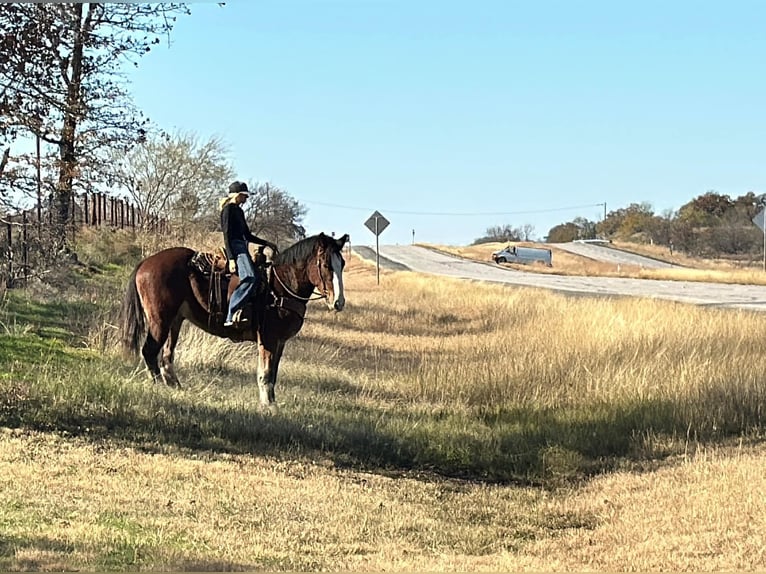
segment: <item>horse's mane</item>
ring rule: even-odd
[[[277,254],[272,261],[276,264],[296,264],[307,260],[312,254],[316,246],[323,243],[330,244],[333,240],[329,237],[323,234],[318,234],[301,240]]]

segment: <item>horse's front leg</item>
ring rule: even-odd
[[[261,342],[258,347],[259,352],[258,371],[258,379],[259,395],[261,406],[265,407],[273,411],[276,410],[275,393],[276,380],[278,367],[282,352],[283,344],[276,343],[270,344],[265,344]]]

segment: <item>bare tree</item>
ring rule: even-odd
[[[164,217],[172,222],[184,234],[187,227],[198,221],[202,222],[218,213],[217,198],[225,193],[226,185],[233,177],[233,169],[228,158],[228,148],[218,137],[212,137],[204,142],[195,134],[189,132],[150,137],[143,143],[135,147],[120,160],[115,158],[120,167],[115,174],[115,181],[141,211]]]
[[[69,220],[72,195],[77,187],[84,189],[105,182],[111,170],[104,151],[117,148],[124,152],[144,137],[146,121],[134,107],[128,95],[122,66],[127,62],[138,63],[138,59],[170,33],[178,15],[190,13],[183,4],[85,3],[4,3],[0,9],[0,45],[3,55],[0,66],[0,137],[13,138],[20,134],[37,136],[55,149],[55,187],[53,196],[54,224],[62,230]],[[63,241],[66,233],[56,234]]]
[[[532,241],[534,236],[535,230],[534,226],[530,224],[524,224],[519,228],[519,232],[523,241]]]
[[[490,242],[519,241],[531,241],[534,234],[534,227],[530,224],[525,224],[520,227],[515,227],[509,224],[499,226],[493,226],[486,229],[484,236],[474,240],[474,244]]]
[[[266,182],[249,185],[250,197],[245,207],[246,215],[251,226],[251,230],[257,235],[269,238],[279,245],[296,241],[305,237],[306,232],[302,222],[307,210],[304,206],[286,192],[278,187]]]

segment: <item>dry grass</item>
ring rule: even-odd
[[[677,381],[685,392],[698,392],[697,386],[721,378],[724,382],[758,380],[760,369],[766,366],[758,357],[763,330],[761,316],[747,312],[714,311],[670,302],[624,299],[574,298],[547,291],[482,284],[415,274],[386,272],[384,287],[378,288],[365,275],[362,284],[356,279],[357,269],[351,265],[348,282],[354,289],[349,313],[334,319],[320,316],[306,323],[304,338],[321,340],[325,346],[357,351],[342,355],[337,366],[390,373],[396,381],[404,374],[415,380],[396,391],[403,398],[461,405],[533,404],[539,407],[604,399],[677,396],[679,385],[667,386],[666,381]],[[715,365],[725,360],[727,367],[720,373]]]
[[[554,543],[556,551],[550,554],[547,543],[539,541],[528,549],[529,553],[546,559],[537,563],[538,567],[548,570],[655,571],[762,571],[766,563],[766,547],[764,543],[766,500],[759,494],[766,485],[762,468],[766,455],[766,448],[761,444],[753,448],[701,449],[691,458],[651,473],[618,473],[598,479],[570,498],[554,500],[550,512],[587,513],[597,518],[598,525],[590,532],[572,529]]]
[[[12,567],[33,570],[123,568],[201,570],[249,570],[260,569],[303,570],[405,567],[429,557],[437,562],[460,550],[484,554],[515,546],[515,541],[502,535],[522,526],[538,532],[549,528],[534,514],[526,514],[539,492],[402,477],[337,470],[303,461],[284,461],[258,456],[191,457],[177,454],[149,454],[130,449],[106,449],[74,439],[62,439],[48,434],[5,432],[0,443],[0,503],[4,530],[15,533],[6,543],[15,550]]]
[[[763,469],[766,451],[758,439],[765,396],[762,316],[741,311],[714,310],[658,301],[575,298],[548,292],[381,271],[381,286],[376,285],[374,267],[352,256],[346,270],[348,309],[337,316],[312,303],[304,330],[287,348],[277,392],[282,413],[271,417],[251,415],[256,399],[252,350],[185,328],[178,354],[178,371],[188,386],[180,393],[148,386],[139,378],[121,378],[119,367],[89,365],[71,377],[52,367],[40,377],[47,404],[68,405],[67,416],[77,415],[77,400],[110,424],[141,400],[145,428],[200,435],[211,446],[190,448],[180,438],[144,443],[86,431],[76,437],[20,427],[0,433],[0,570],[205,570],[526,571],[751,570],[766,568],[763,534],[766,530]],[[538,483],[482,481],[483,470],[501,471],[500,464],[526,471]],[[115,378],[123,398],[105,402],[113,381],[100,383],[83,397],[71,390],[79,378]],[[220,419],[224,435],[208,435],[211,416]],[[445,476],[448,469],[465,471],[463,478]],[[254,432],[254,443],[239,437]]]
[[[671,253],[666,246],[620,241],[613,241],[612,247],[641,255],[655,258],[664,261],[691,268],[727,271],[736,270],[762,270],[762,256],[746,259],[741,258],[737,259],[732,258],[708,259],[690,256],[676,250]]]
[[[39,571],[83,569],[227,571],[235,570],[470,571],[664,571],[671,570],[726,571],[762,570],[766,564],[764,537],[766,530],[763,465],[766,460],[765,447],[704,450],[652,472],[616,473],[598,478],[579,490],[552,492],[527,487],[486,485],[407,475],[394,476],[335,469],[299,460],[288,461],[258,456],[192,456],[182,453],[148,453],[129,448],[116,448],[48,434],[8,431],[0,434],[0,523],[3,527],[0,562],[4,569]]]

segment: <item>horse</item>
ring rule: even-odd
[[[287,341],[298,333],[303,325],[308,301],[324,299],[329,311],[341,312],[345,303],[342,273],[345,263],[342,253],[348,234],[339,239],[320,233],[299,241],[273,257],[265,286],[265,303],[258,318],[242,325],[224,327],[222,316],[214,320],[214,310],[210,302],[212,274],[203,272],[192,263],[198,252],[186,247],[172,247],[153,254],[139,262],[132,273],[121,307],[120,336],[125,350],[137,356],[139,349],[154,382],[180,388],[180,382],[173,368],[174,353],[182,324],[186,320],[210,334],[237,342],[254,341],[258,346],[257,379],[261,406],[275,408],[275,389],[279,364]],[[237,275],[232,275],[228,287],[229,297],[239,282]],[[224,315],[228,298],[223,296]]]

